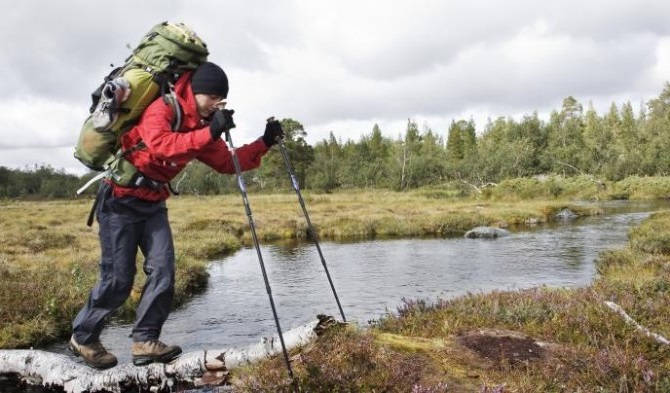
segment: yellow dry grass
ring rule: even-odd
[[[0,201],[0,349],[39,345],[66,336],[70,328],[70,321],[84,302],[97,277],[99,250],[97,226],[87,227],[85,222],[91,203],[90,199],[69,201]],[[437,199],[424,196],[420,193],[405,193],[379,190],[328,194],[306,193],[305,198],[312,219],[321,238],[335,240],[369,239],[379,237],[410,237],[459,235],[477,225],[520,225],[532,221],[543,222],[567,204],[561,201],[485,202],[473,200]],[[177,260],[177,282],[175,305],[181,304],[206,285],[206,261],[226,255],[252,242],[240,195],[195,197],[173,197],[167,202],[174,236]],[[307,239],[307,228],[295,194],[250,195],[250,201],[260,240],[264,242],[286,239]],[[145,278],[139,272],[131,298],[120,311],[122,317],[131,318]],[[586,214],[598,213],[573,206],[573,210]]]

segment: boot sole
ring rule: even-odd
[[[69,351],[76,357],[81,357],[85,364],[91,367],[99,370],[103,370],[111,368],[117,365],[119,363],[117,362],[112,363],[114,364],[106,365],[102,365],[90,362],[84,357],[81,354],[70,342],[68,346]]]
[[[181,348],[177,348],[172,351],[159,356],[133,356],[133,364],[136,366],[142,366],[147,365],[153,363],[167,363],[177,358],[182,352]]]

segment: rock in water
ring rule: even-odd
[[[494,239],[499,237],[503,237],[509,235],[509,231],[500,228],[492,227],[476,227],[466,233],[465,236],[467,238],[473,238],[471,239],[477,238]]]
[[[565,208],[558,212],[555,216],[556,218],[562,220],[569,220],[574,219],[578,217],[578,215],[574,213],[574,212],[567,208]]]

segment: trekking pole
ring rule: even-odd
[[[290,377],[293,383],[295,391],[297,392],[296,380],[295,380],[288,355],[285,345],[283,336],[272,295],[270,286],[256,233],[255,226],[247,195],[245,184],[241,174],[241,169],[230,134],[230,130],[225,130],[226,139],[230,149],[236,173],[237,182],[243,201],[251,232],[265,284],[277,330],[280,340],[284,358],[288,371]]]
[[[344,323],[346,319],[327,266],[325,259],[322,252],[318,241],[317,234],[313,227],[302,196],[298,182],[291,164],[282,138],[277,138],[278,145],[287,169],[291,183],[298,197],[304,216],[306,220],[309,232],[314,242],[327,277],[341,315]],[[267,120],[269,122],[275,119],[272,117]]]

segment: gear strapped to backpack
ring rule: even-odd
[[[173,84],[183,72],[193,70],[206,61],[209,53],[206,44],[188,27],[181,23],[175,24],[164,22],[153,27],[144,37],[128,58],[123,66],[115,69],[105,78],[103,83],[92,94],[92,105],[90,109],[90,115],[83,124],[75,150],[74,157],[91,169],[102,172],[77,191],[78,195],[96,181],[104,177],[108,177],[121,186],[135,186],[141,183],[142,175],[124,156],[132,151],[145,147],[142,143],[127,151],[121,151],[120,136],[128,131],[135,125],[146,108],[160,95],[172,107],[175,114],[172,129],[177,130],[181,123],[181,110],[173,90]]]

